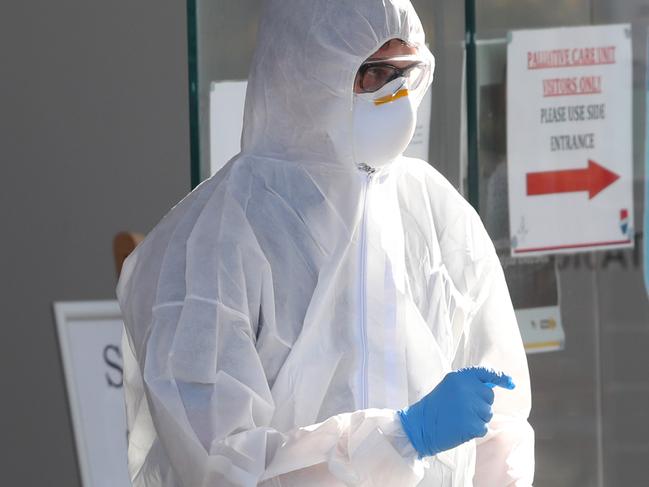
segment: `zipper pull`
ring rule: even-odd
[[[365,163],[359,163],[357,166],[359,170],[360,170],[366,173],[370,176],[374,174],[376,171],[376,169],[372,167]]]

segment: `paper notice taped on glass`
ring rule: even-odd
[[[627,24],[605,25],[510,31],[507,52],[507,157],[511,254],[518,257],[634,247],[633,154],[633,60],[631,44],[631,26]]]
[[[210,93],[210,112],[209,119],[210,127],[209,131],[210,137],[210,175],[214,174],[220,169],[234,156],[240,152],[240,148],[247,81],[228,81],[212,82]],[[412,140],[403,155],[422,159],[428,161],[431,111],[432,91],[428,90],[419,108],[416,129]]]
[[[209,139],[210,153],[210,176],[215,174],[221,168],[233,157],[240,152],[246,89],[247,81],[223,81],[221,82],[212,82],[210,92]]]

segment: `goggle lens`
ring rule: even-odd
[[[371,93],[380,89],[388,83],[398,78],[405,78],[409,90],[416,90],[424,79],[427,71],[427,65],[413,56],[398,56],[393,58],[378,60],[372,60],[364,63],[359,70],[359,85],[362,91],[366,93]],[[399,61],[414,61],[403,67],[399,67],[392,63]]]

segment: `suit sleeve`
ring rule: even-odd
[[[517,388],[511,391],[496,387],[493,409],[494,414],[487,436],[477,440],[476,472],[474,482],[475,487],[528,487],[532,485],[534,473],[534,432],[528,421],[531,405],[531,394],[529,374],[526,356],[502,268],[495,252],[489,252],[479,265],[477,285],[481,288],[477,302],[477,308],[471,321],[466,340],[464,365],[484,365],[505,372],[513,378]]]
[[[260,306],[247,284],[237,263],[215,274],[229,294],[210,298],[187,292],[183,299],[162,301],[152,306],[138,291],[152,281],[137,277],[137,255],[128,260],[117,291],[127,330],[124,341],[126,406],[130,431],[129,468],[134,487],[172,486],[211,487],[295,486],[391,485],[415,486],[423,476],[423,468],[401,427],[395,411],[373,409],[352,411],[331,417],[320,423],[279,431],[272,426],[275,404],[256,346],[256,323],[246,310]],[[163,289],[165,276],[159,275],[157,289]],[[246,307],[236,304],[248,300]]]

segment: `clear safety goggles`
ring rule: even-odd
[[[374,93],[395,79],[404,78],[404,84],[409,90],[414,91],[426,80],[430,71],[431,67],[429,63],[422,61],[420,57],[415,55],[403,55],[386,58],[378,58],[365,61],[360,67],[358,71],[358,85],[362,93]]]

